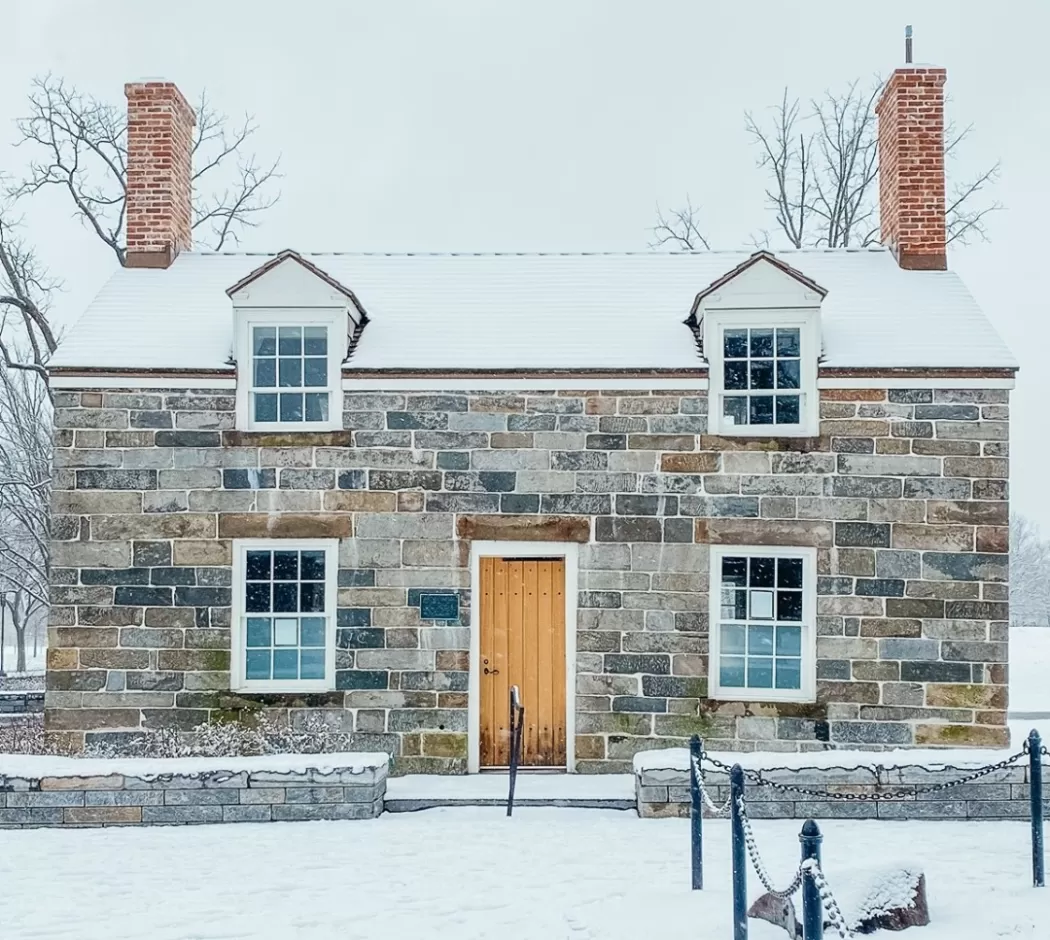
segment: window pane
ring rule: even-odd
[[[747,559],[742,557],[729,557],[727,556],[722,558],[722,580],[723,584],[732,584],[742,587],[746,587],[747,567]]]
[[[781,424],[799,424],[799,404],[800,400],[798,396],[776,396],[776,423]]]
[[[304,647],[323,647],[325,643],[325,619],[318,617],[305,617],[300,620],[300,645]]]
[[[773,361],[750,362],[750,387],[753,389],[772,389],[774,385]]]
[[[254,361],[254,385],[257,387],[274,387],[276,384],[276,360],[268,358],[256,358]]]
[[[748,422],[748,398],[745,396],[728,396],[723,399],[723,415],[728,425],[746,425]]]
[[[750,613],[750,619],[755,620],[773,620],[774,594],[773,590],[751,590],[750,595],[751,606]]]
[[[279,612],[298,612],[298,596],[297,585],[294,583],[276,583],[273,587],[273,610]]]
[[[268,580],[270,576],[271,553],[267,551],[248,551],[246,554],[246,576],[248,580]]]
[[[729,390],[748,389],[748,364],[746,360],[744,361],[729,361],[724,364],[724,387]]]
[[[292,359],[286,358],[279,359],[280,367],[280,387],[301,387],[302,383],[302,360],[296,358]]]
[[[766,557],[751,557],[749,561],[750,579],[749,583],[751,587],[772,587],[774,582],[775,559]]]
[[[324,650],[312,649],[303,649],[300,654],[300,679],[325,679],[325,655]]]
[[[303,394],[289,394],[285,393],[280,395],[280,421],[303,421]]]
[[[273,651],[273,679],[298,679],[298,671],[299,651],[295,649],[283,649]]]
[[[309,582],[300,585],[300,611],[305,612],[323,612],[325,608],[324,597],[325,591],[325,587],[323,583]]]
[[[768,689],[773,687],[773,658],[761,657],[763,658],[748,658],[747,663],[747,687],[752,688]]]
[[[760,330],[754,329],[750,331],[750,354],[752,358],[771,358],[773,355],[773,339],[774,331],[771,329],[766,329]]]
[[[746,651],[746,629],[745,625],[725,624],[721,626],[720,638],[722,655],[733,654],[744,655]]]
[[[801,660],[796,658],[787,659],[776,658],[776,689],[801,689]]]
[[[279,551],[273,553],[274,561],[273,576],[275,580],[297,580],[299,569],[298,563],[299,553],[294,551]]]
[[[799,389],[800,385],[800,360],[779,360],[777,363],[777,388],[782,389]]]
[[[279,353],[282,355],[293,355],[297,356],[302,354],[302,327],[279,327]]]
[[[254,409],[254,420],[257,422],[272,422],[277,420],[277,402],[278,396],[275,394],[256,394],[254,397],[255,408]]]
[[[303,385],[307,387],[323,387],[327,385],[327,358],[308,358],[303,361],[304,365],[303,378]]]
[[[271,654],[270,649],[256,650],[247,650],[246,657],[246,679],[266,680],[270,678]]]
[[[325,574],[325,557],[324,552],[318,551],[304,551],[300,553],[300,578],[303,580],[324,580]]]
[[[777,562],[777,586],[784,588],[802,588],[803,562],[801,558],[779,558]]]
[[[801,656],[801,641],[802,627],[779,626],[776,631],[776,655],[781,656]]]
[[[721,619],[726,620],[747,620],[747,592],[743,590],[734,590],[730,588],[723,588],[721,602]]]
[[[246,587],[245,602],[245,609],[249,612],[270,612],[270,583],[247,583]]]
[[[773,655],[773,648],[774,630],[773,626],[750,625],[748,629],[748,656],[756,655],[769,656]]]
[[[303,331],[304,343],[304,355],[327,356],[327,329],[324,327],[305,327]]]
[[[253,354],[259,356],[272,356],[276,354],[276,331],[274,327],[255,327],[253,330]]]
[[[800,354],[800,342],[799,331],[796,327],[787,329],[777,329],[776,333],[777,345],[777,355],[785,357],[798,357]]]
[[[749,399],[750,411],[750,424],[773,424],[773,398],[770,396],[754,396]]]
[[[724,356],[727,358],[746,358],[748,354],[748,331],[745,329],[741,330],[726,330],[724,333]]]
[[[271,621],[267,618],[247,618],[247,647],[269,647],[271,644]]]
[[[721,657],[720,666],[720,675],[719,679],[721,687],[728,687],[741,688],[745,686],[745,659],[741,657]]]
[[[777,621],[802,621],[802,595],[800,591],[777,591]]]
[[[329,417],[329,395],[326,391],[325,393],[309,393],[305,395],[306,403],[306,420],[311,422],[320,421],[328,421]]]
[[[293,646],[298,645],[298,621],[293,618],[275,618],[273,622],[274,628],[274,646]]]

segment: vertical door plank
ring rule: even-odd
[[[551,617],[552,572],[553,561],[537,561],[538,589],[536,645],[540,676],[538,697],[541,703],[539,736],[540,748],[545,765],[554,765],[554,727],[557,721],[557,716],[554,710],[553,679],[551,672],[552,623]]]
[[[552,585],[550,615],[553,635],[551,669],[553,696],[552,712],[554,717],[554,745],[553,764],[565,767],[567,757],[566,670],[565,575],[565,564],[562,560],[552,563]]]
[[[523,566],[523,603],[521,683],[522,699],[525,706],[525,745],[523,749],[526,764],[543,764],[543,755],[539,739],[539,730],[545,714],[545,704],[541,698],[538,654],[537,647],[537,631],[541,628],[541,612],[538,606],[538,594],[537,561],[524,561]]]

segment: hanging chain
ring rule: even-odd
[[[710,797],[704,784],[703,773],[700,764],[699,759],[695,757],[691,757],[692,767],[692,771],[695,776],[703,803],[712,815],[718,818],[727,818],[731,812],[731,796],[727,798],[723,805],[720,807],[715,804]]]
[[[761,883],[768,893],[777,898],[789,898],[796,893],[802,883],[803,877],[803,870],[801,866],[797,870],[791,883],[786,889],[780,890],[775,888],[761,858],[746,809],[744,798],[739,798],[738,803],[738,808],[744,834],[747,851],[752,865]]]
[[[937,792],[972,782],[997,771],[1008,768],[1026,755],[1026,750],[1022,751],[996,763],[980,768],[957,779],[910,790],[898,790],[868,794],[827,792],[778,782],[766,778],[761,771],[744,769],[744,774],[752,783],[768,786],[779,791],[799,793],[824,800],[855,802],[900,800],[919,795]],[[728,773],[732,770],[731,766],[711,756],[705,752],[702,756],[717,769]]]
[[[827,916],[828,923],[837,931],[842,940],[849,940],[854,936],[852,931],[849,927],[838,903],[831,891],[830,887],[818,861],[812,857],[802,862],[800,869],[805,873],[810,874],[820,895],[823,909]]]

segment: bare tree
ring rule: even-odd
[[[48,587],[52,443],[51,438],[51,406],[46,384],[34,370],[16,369],[0,362],[0,596],[14,594],[8,605],[16,641],[18,671],[24,670],[26,663],[26,631],[38,613],[48,606]]]
[[[123,266],[125,259],[127,151],[127,124],[125,108],[83,93],[51,74],[34,79],[29,98],[29,115],[17,122],[22,144],[28,144],[34,153],[26,179],[11,190],[14,196],[30,195],[50,185],[65,191],[74,205],[75,213],[114,253]],[[256,226],[258,217],[278,201],[279,159],[265,162],[246,150],[258,127],[250,114],[237,124],[211,106],[203,91],[196,107],[197,121],[193,145],[194,237],[216,250],[238,242],[240,230]]]
[[[773,213],[779,232],[791,247],[862,247],[879,243],[877,129],[875,107],[883,82],[854,80],[841,92],[826,91],[822,98],[809,101],[807,109],[785,89],[781,101],[771,108],[766,122],[746,111],[744,129],[758,151],[758,166],[768,175],[764,201]],[[973,238],[987,239],[987,215],[1003,207],[989,198],[989,190],[999,178],[999,163],[948,187],[945,216],[947,243],[967,244]],[[686,209],[665,214],[659,210],[651,248],[669,244],[691,248],[706,246],[696,214],[688,201]],[[950,122],[945,129],[944,151],[948,168],[973,129],[972,124],[960,129]],[[768,247],[772,238],[767,231],[751,238],[758,247]]]
[[[1031,520],[1018,514],[1012,514],[1010,520],[1010,610],[1012,626],[1035,626],[1050,627],[1050,541],[1044,540],[1037,525]]]

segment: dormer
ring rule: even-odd
[[[367,322],[367,316],[353,292],[294,251],[284,250],[226,290],[233,304],[235,346],[233,351],[237,367],[237,428],[241,430],[271,431],[275,430],[322,431],[342,428],[341,368],[351,346]]]
[[[701,340],[703,352],[709,364],[709,432],[726,436],[795,437],[816,436],[819,425],[819,403],[817,389],[817,369],[820,352],[820,307],[827,290],[767,251],[758,251],[698,294],[687,322]]]

